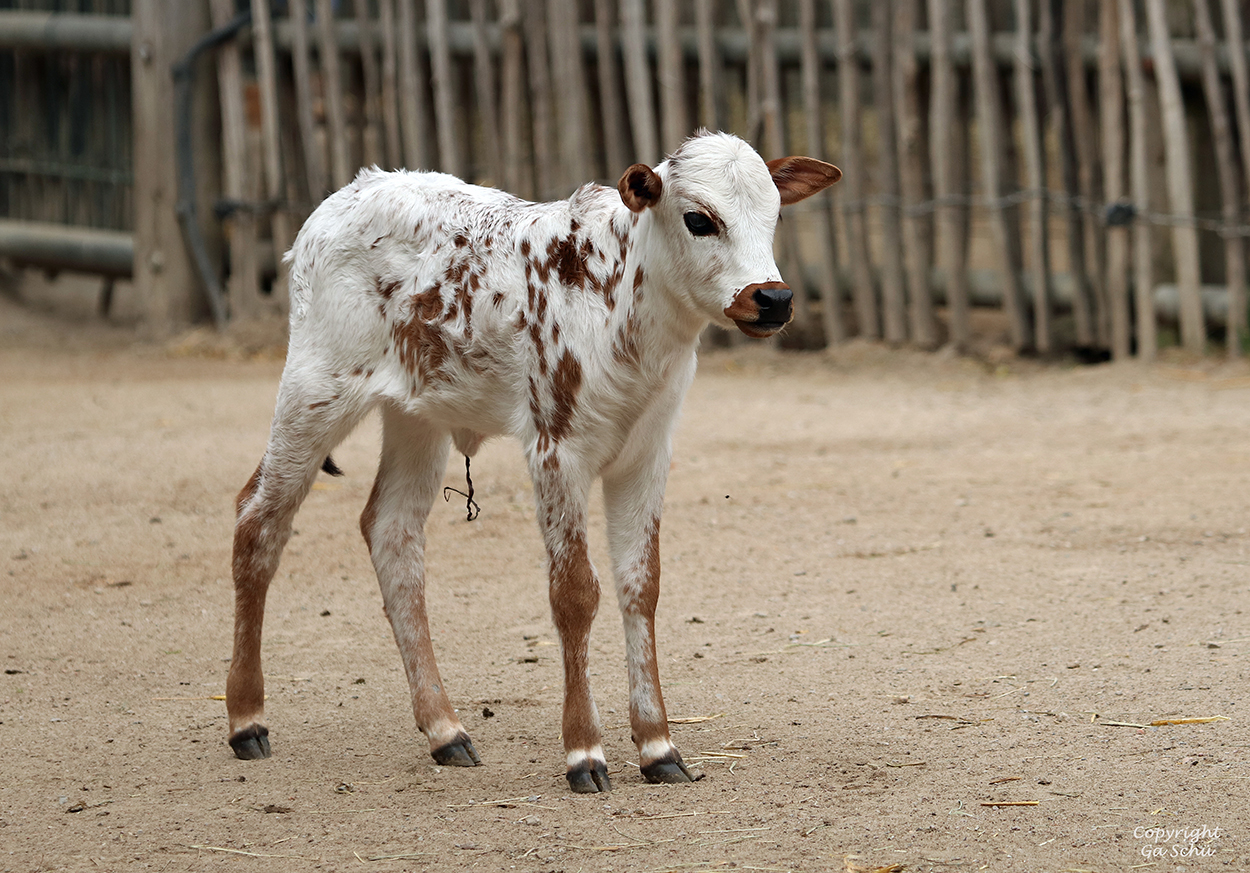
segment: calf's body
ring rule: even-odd
[[[599,582],[587,554],[586,525],[589,488],[601,478],[613,577],[625,628],[631,726],[642,772],[649,781],[685,781],[691,778],[669,736],[656,663],[654,617],[659,587],[659,528],[674,422],[694,372],[698,334],[709,322],[738,327],[750,336],[769,336],[790,320],[790,297],[771,254],[779,208],[834,183],[841,171],[809,158],[788,158],[766,164],[748,145],[730,135],[704,134],[692,138],[656,169],[634,165],[615,189],[586,184],[565,201],[536,205],[441,174],[368,170],[323,203],[305,223],[291,251],[291,338],[267,450],[237,502],[233,565],[236,600],[234,649],[227,687],[231,747],[241,759],[269,756],[260,653],[265,596],[297,510],[330,452],[369,411],[380,407],[384,427],[379,472],[360,521],[409,681],[415,720],[439,763],[469,766],[480,760],[441,685],[425,615],[424,524],[441,483],[451,444],[470,457],[485,438],[507,434],[520,440],[533,482],[538,520],[548,556],[550,601],[561,644],[565,677],[562,731],[570,786],[581,793],[608,790],[609,782],[588,675],[587,641],[599,598]]]

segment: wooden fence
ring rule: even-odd
[[[839,163],[846,177],[831,193],[796,207],[778,235],[779,262],[793,286],[805,286],[787,342],[811,348],[857,336],[928,348],[971,343],[974,307],[1001,312],[995,323],[1013,348],[1046,354],[1079,348],[1150,359],[1162,343],[1204,352],[1218,339],[1235,356],[1246,339],[1246,206],[1250,191],[1250,107],[1244,2],[1232,0],[529,0],[204,0],[217,28],[250,13],[250,25],[214,49],[220,141],[195,145],[221,159],[217,215],[224,216],[226,242],[215,268],[225,277],[221,311],[236,321],[282,311],[286,301],[278,258],[312,207],[366,164],[439,169],[535,198],[562,197],[587,178],[610,182],[635,159],[653,164],[698,126],[731,130],[751,140],[767,158],[798,151]],[[10,211],[27,182],[0,158]],[[135,0],[136,18],[161,0]]]

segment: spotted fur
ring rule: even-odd
[[[536,204],[437,173],[365,171],[313,212],[289,253],[292,311],[289,349],[266,454],[238,498],[233,567],[236,595],[234,652],[227,688],[231,744],[240,758],[269,756],[260,650],[265,595],[299,506],[330,452],[371,409],[382,410],[383,442],[379,471],[360,522],[408,678],[416,723],[440,763],[472,765],[480,760],[441,684],[425,613],[424,524],[440,486],[451,444],[471,456],[487,437],[517,437],[527,458],[549,565],[550,600],[564,655],[565,693],[562,729],[570,787],[579,792],[609,788],[598,716],[590,690],[587,643],[600,586],[586,549],[587,503],[593,480],[602,479],[613,575],[626,633],[631,722],[643,775],[654,782],[691,779],[669,736],[656,659],[654,615],[659,592],[661,508],[678,408],[693,376],[698,335],[710,321],[760,337],[777,332],[790,317],[789,295],[773,262],[772,238],[780,207],[835,183],[841,171],[804,157],[766,163],[743,141],[719,133],[693,137],[656,169],[634,164],[614,189],[588,183],[564,201]],[[691,212],[706,216],[716,233],[689,231]]]

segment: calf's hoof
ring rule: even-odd
[[[468,736],[462,733],[454,740],[431,751],[431,755],[438,764],[448,766],[473,767],[480,764],[480,758]]]
[[[594,793],[607,792],[612,789],[605,762],[592,759],[587,759],[580,764],[568,770],[566,776],[572,791],[576,793]]]
[[[703,774],[692,775],[677,752],[673,751],[672,756],[655,760],[641,767],[641,772],[647,782],[675,784],[693,782],[703,778]]]
[[[236,732],[229,739],[229,743],[233,750],[236,757],[243,760],[252,760],[268,758],[271,754],[267,727],[254,725]]]

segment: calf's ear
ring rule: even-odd
[[[838,181],[842,175],[841,170],[832,164],[806,157],[792,156],[766,162],[774,183],[780,192],[782,205],[788,205],[802,200],[825,189]]]
[[[618,182],[618,190],[623,202],[631,211],[638,213],[656,204],[661,197],[662,183],[660,177],[646,164],[634,164],[627,169]]]

